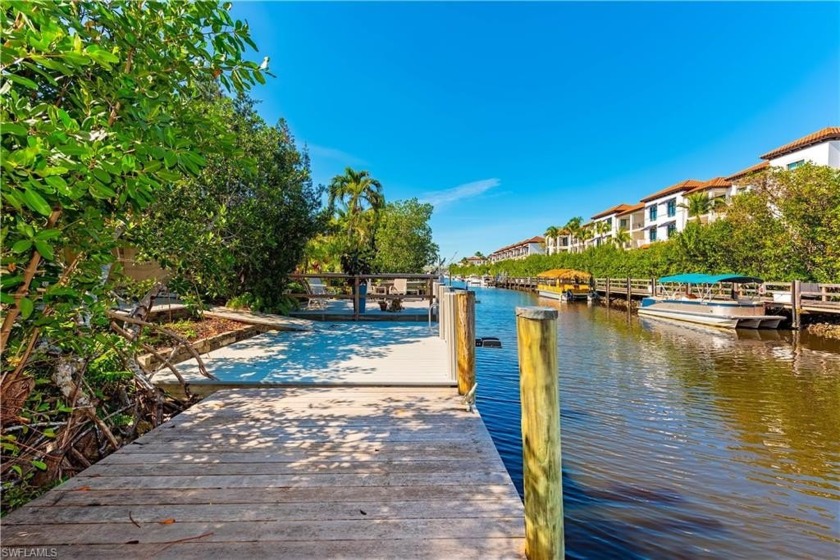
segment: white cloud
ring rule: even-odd
[[[330,160],[334,162],[338,162],[344,165],[350,164],[361,165],[368,165],[368,162],[360,158],[339,149],[313,144],[308,145],[309,152],[312,157],[326,160]]]
[[[490,178],[459,185],[455,187],[448,189],[426,193],[423,197],[423,201],[431,203],[437,209],[461,200],[478,196],[501,184],[498,178]]]

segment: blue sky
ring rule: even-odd
[[[579,214],[586,218],[615,204],[636,202],[639,198],[687,178],[703,179],[729,174],[758,162],[760,154],[826,126],[840,125],[840,3],[366,3],[234,3],[233,16],[248,21],[261,52],[254,59],[270,56],[274,78],[252,92],[269,123],[285,117],[299,143],[310,146],[315,181],[325,183],[346,166],[368,170],[383,183],[387,199],[418,198],[436,203],[432,227],[445,259],[485,252],[541,233]]]

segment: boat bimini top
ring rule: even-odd
[[[665,286],[661,287],[667,298],[680,298],[695,299],[699,296],[699,300],[708,301],[713,299],[715,295],[714,285],[722,283],[743,284],[760,284],[764,282],[761,278],[733,273],[717,274],[717,275],[698,273],[687,273],[663,277],[657,281],[662,284],[671,284],[686,285],[685,295],[681,297],[679,286],[669,291]],[[697,295],[691,295],[691,285],[697,286]],[[731,298],[738,300],[733,286]],[[752,298],[743,298],[743,302],[752,301]]]
[[[658,280],[661,283],[678,283],[701,284],[713,284],[725,282],[734,283],[764,283],[763,279],[755,277],[732,273],[719,274],[715,275],[699,273],[687,273],[663,277]]]

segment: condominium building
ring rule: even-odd
[[[787,169],[793,169],[808,162],[818,165],[840,168],[840,127],[828,127],[766,153],[760,157],[774,167],[783,167]]]
[[[642,198],[641,202],[645,204],[644,210],[646,237],[647,242],[653,242],[670,238],[675,233],[684,229],[688,219],[688,213],[685,207],[685,198],[687,193],[702,185],[701,181],[688,179]]]
[[[490,254],[488,258],[493,263],[504,260],[515,259],[522,259],[535,254],[545,254],[545,239],[541,236],[537,236],[502,248]]]
[[[564,232],[557,236],[545,236],[545,243],[546,253],[550,255],[562,252],[568,252],[572,250],[572,236]]]
[[[620,224],[617,216],[632,207],[630,205],[622,203],[599,213],[591,217],[591,227],[593,232],[593,236],[590,244],[594,246],[599,246],[609,242],[614,238],[620,229]]]
[[[568,252],[608,243],[623,230],[629,233],[630,240],[620,244],[625,248],[638,248],[654,242],[668,239],[685,228],[690,219],[688,212],[689,201],[687,197],[703,193],[710,199],[728,199],[750,189],[749,176],[773,167],[788,169],[794,169],[808,162],[840,169],[840,127],[827,127],[770,151],[760,156],[763,161],[725,177],[718,177],[705,181],[689,179],[660,190],[645,197],[636,205],[621,203],[595,215],[582,228],[589,229],[592,233],[583,239],[573,237],[565,232],[555,238],[536,237],[498,250],[489,256],[489,261],[495,262],[512,258],[524,258],[532,254]],[[710,204],[708,213],[696,217],[702,224],[713,221],[722,215],[723,211]]]
[[[630,241],[621,245],[624,248],[638,248],[647,242],[645,238],[645,203],[641,202],[635,205],[630,206],[616,215],[618,222],[619,231],[623,230],[628,232],[630,236]]]

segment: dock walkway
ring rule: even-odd
[[[379,558],[501,558],[524,557],[524,507],[478,413],[465,411],[452,388],[310,387],[306,388],[222,390],[3,519],[3,547],[54,547],[58,558]]]

